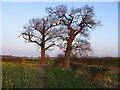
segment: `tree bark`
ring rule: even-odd
[[[41,48],[41,65],[44,65],[45,63],[45,45],[46,44],[42,43]]]
[[[64,62],[63,66],[64,64],[63,68],[64,66],[64,69],[69,69],[70,67],[70,56],[72,48],[72,41],[74,40],[70,39],[69,39],[67,43],[67,46],[65,54]]]

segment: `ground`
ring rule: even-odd
[[[117,82],[118,79],[116,74],[117,72],[115,62],[114,62],[110,65],[114,66],[112,67],[109,65],[108,64],[109,68],[108,70],[107,65],[101,65],[97,65],[98,62],[94,62],[94,65],[92,62],[92,64],[86,61],[82,61],[79,63],[75,64],[75,69],[73,64],[72,68],[68,70],[64,70],[62,67],[58,66],[54,66],[54,61],[50,61],[50,60],[47,61],[45,66],[40,66],[40,65],[39,61],[27,60],[23,60],[23,61],[19,63],[15,62],[11,61],[13,62],[4,61],[0,63],[2,63],[2,71],[3,69],[2,76],[2,84],[3,88],[41,88],[98,88],[104,86],[105,88],[109,87],[116,88],[118,83]],[[101,74],[104,72],[106,74]],[[95,75],[94,76],[94,77],[91,76]],[[78,67],[76,67],[77,65]]]

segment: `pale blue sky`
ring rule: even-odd
[[[25,56],[31,56],[36,57],[34,56],[39,56],[39,51],[37,50],[37,46],[33,45],[35,44],[25,43],[24,40],[21,38],[23,37],[19,38],[18,37],[20,33],[19,31],[22,31],[25,24],[29,22],[27,21],[32,18],[37,18],[42,17],[47,14],[45,12],[45,7],[54,6],[61,4],[67,5],[68,7],[69,8],[74,6],[75,7],[79,7],[83,6],[87,4],[90,6],[94,6],[97,19],[102,21],[103,26],[102,27],[98,27],[94,30],[91,33],[90,37],[91,45],[93,46],[94,52],[92,55],[95,56],[118,56],[118,6],[117,2],[110,2],[97,3],[93,2],[91,3],[75,2],[77,3],[70,2],[72,3],[63,2],[59,3],[59,2],[54,3],[52,2],[45,3],[41,2],[37,3],[39,2],[33,3],[33,2],[31,3],[2,3],[2,22],[3,26],[2,37],[2,54],[10,55]],[[52,51],[53,52],[47,52],[52,56],[56,56],[59,51],[57,48]]]
[[[0,0],[3,2],[49,2],[47,1],[52,2],[118,2],[120,0]]]
[[[2,3],[0,3],[0,14],[1,12],[0,17],[0,54],[2,54]]]

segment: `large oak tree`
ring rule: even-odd
[[[50,49],[51,47],[55,45],[55,38],[56,40],[54,33],[52,32],[54,29],[54,27],[58,24],[55,24],[55,20],[52,19],[48,17],[45,17],[40,19],[38,18],[34,18],[29,20],[29,23],[24,26],[24,30],[25,31],[21,32],[22,37],[24,38],[26,42],[30,43],[34,43],[40,47],[41,49],[41,65],[45,64],[45,51]]]
[[[70,56],[72,51],[77,52],[78,55],[78,52],[81,56],[83,55],[87,55],[89,51],[90,52],[91,52],[91,48],[89,40],[89,36],[91,29],[93,29],[98,25],[100,24],[100,21],[97,21],[95,16],[94,9],[93,7],[89,7],[88,5],[83,6],[85,7],[80,8],[76,8],[74,7],[70,9],[68,9],[66,5],[61,5],[54,7],[50,7],[46,8],[46,10],[49,15],[49,17],[54,18],[54,21],[56,18],[60,24],[58,30],[55,32],[58,32],[58,35],[61,40],[62,40],[62,44],[60,44],[58,45],[62,48],[65,48],[65,53],[64,64],[64,68],[66,69],[70,68]]]

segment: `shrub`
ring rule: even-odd
[[[81,66],[81,64],[79,63],[71,63],[70,66],[72,71],[75,72],[79,70]]]
[[[56,58],[54,64],[52,65],[57,66],[62,66],[63,65],[64,55],[65,54],[59,54]]]
[[[90,66],[88,69],[88,78],[92,83],[101,87],[105,87],[105,88],[113,86],[111,84],[112,82],[110,77],[105,75],[107,74],[106,73],[111,70],[107,69],[109,68],[95,66]]]
[[[107,71],[111,71],[107,68],[103,67],[91,66],[89,68],[89,73],[93,75],[96,75],[98,73],[103,74],[107,72]]]

